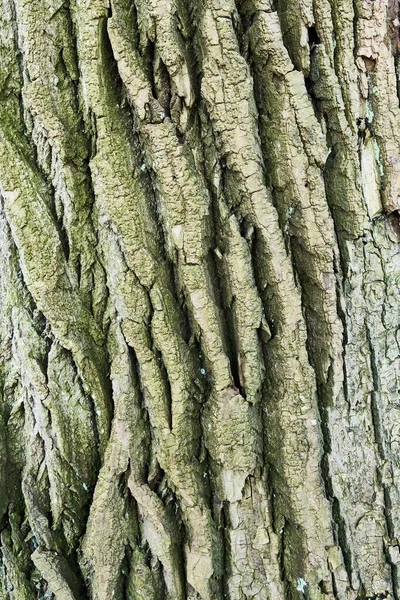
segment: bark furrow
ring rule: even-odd
[[[399,448],[400,324],[397,306],[400,286],[399,211],[400,154],[398,73],[399,7],[390,0],[194,0],[0,0],[0,486],[0,600],[185,600],[359,600],[399,598],[400,478]]]

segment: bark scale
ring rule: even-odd
[[[274,599],[342,600],[398,598],[400,519],[399,291],[400,285],[400,152],[398,74],[399,6],[391,0],[194,0],[1,0],[0,23],[0,486],[0,600],[44,598],[62,600],[217,600]]]

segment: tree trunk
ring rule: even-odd
[[[91,0],[1,0],[0,29],[0,482],[1,600],[55,599],[60,600],[342,600],[399,598],[400,483],[400,310],[400,127],[397,65],[400,11],[396,0],[236,0]]]

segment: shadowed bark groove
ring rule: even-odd
[[[398,598],[400,520],[399,403],[399,189],[398,5],[390,0],[196,0],[188,4],[178,0],[0,0],[0,486],[0,600],[223,600],[357,600]]]

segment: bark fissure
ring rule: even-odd
[[[396,127],[400,110],[396,66],[398,10],[385,0],[372,4],[366,0],[240,0],[196,1],[187,6],[180,0],[14,0],[0,0],[0,195],[0,484],[8,490],[0,500],[0,599],[123,600],[238,600],[398,598],[400,519],[399,407],[400,318],[397,308],[400,262],[397,207],[400,139]]]

